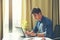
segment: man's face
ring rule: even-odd
[[[40,12],[39,14],[35,13],[33,14],[35,19],[37,20],[41,20],[42,18],[42,14]]]

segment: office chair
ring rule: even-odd
[[[55,36],[54,40],[60,40],[60,25],[56,25],[54,31],[54,36]]]

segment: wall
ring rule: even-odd
[[[59,1],[59,25],[60,23],[60,0]]]
[[[0,1],[0,40],[1,38],[1,0]]]
[[[0,0],[0,40],[2,40],[3,34],[3,21],[2,10],[2,0]]]

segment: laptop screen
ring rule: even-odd
[[[24,38],[25,36],[25,34],[22,28],[23,27],[16,27],[16,28],[19,34],[20,33]]]

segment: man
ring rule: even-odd
[[[29,36],[33,36],[44,37],[45,36],[46,37],[53,38],[53,32],[52,21],[46,17],[43,16],[41,10],[38,8],[33,8],[32,13],[34,17],[37,21],[36,26],[32,29],[34,30],[30,32],[28,31],[25,33]]]

